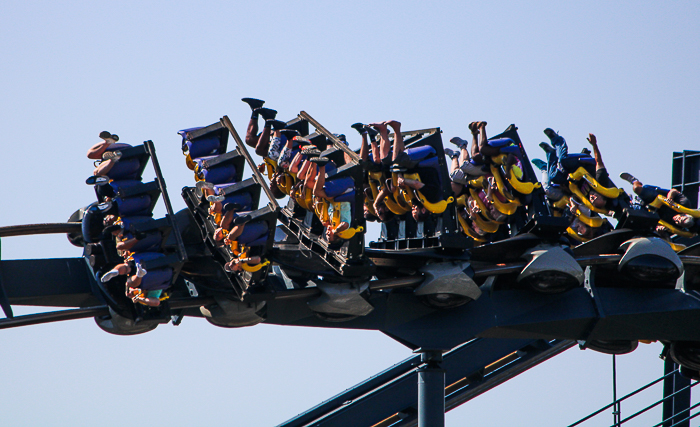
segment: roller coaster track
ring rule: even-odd
[[[270,267],[233,274],[222,267],[231,259],[230,251],[212,238],[214,227],[199,188],[187,187],[182,191],[188,209],[173,212],[152,141],[127,149],[140,160],[141,172],[149,158],[154,165],[157,182],[142,185],[141,190],[162,194],[168,215],[144,230],[162,232],[163,265],[174,270],[169,297],[156,310],[135,305],[124,296],[124,282],[108,284],[98,278],[123,260],[112,238],[83,239],[81,222],[53,223],[0,227],[0,237],[68,233],[71,243],[84,246],[83,258],[0,261],[0,305],[7,319],[0,319],[0,329],[93,317],[104,331],[119,334],[145,333],[166,322],[177,324],[185,317],[203,317],[216,326],[235,327],[265,323],[282,325],[378,330],[419,353],[284,423],[279,427],[324,426],[411,426],[419,423],[420,403],[416,377],[427,367],[443,369],[444,407],[452,409],[572,347],[577,340],[587,349],[616,342],[630,345],[640,339],[659,340],[670,346],[673,342],[700,342],[700,331],[686,326],[700,323],[700,285],[695,277],[700,271],[700,251],[696,245],[676,255],[668,244],[634,228],[635,217],[625,226],[570,249],[562,240],[562,219],[549,214],[543,190],[530,195],[531,209],[512,225],[513,236],[474,248],[459,227],[454,210],[444,210],[437,221],[443,228],[431,236],[396,237],[366,246],[362,232],[348,239],[340,251],[319,237],[318,221],[311,212],[300,212],[293,203],[281,209],[227,116],[218,123],[191,131],[189,138],[218,135],[221,150],[200,163],[216,165],[235,164],[239,176],[227,196],[239,191],[250,193],[252,215],[283,233],[282,238],[269,232],[260,254],[271,262]],[[324,156],[351,159],[334,173],[353,179],[356,207],[365,199],[359,183],[363,176],[357,155],[305,111],[287,125],[295,127],[310,140],[323,140]],[[439,128],[405,132],[406,144],[423,144],[436,150],[443,179],[446,171]],[[577,278],[575,285],[557,289],[527,284],[528,274],[568,271]],[[64,307],[57,311],[14,317],[12,305]],[[627,266],[632,255],[642,260],[633,279]],[[522,148],[515,125],[504,131]],[[226,153],[227,135],[233,136],[238,148]],[[528,180],[536,179],[528,160],[523,166]],[[253,170],[253,179],[241,180],[245,164]],[[268,196],[268,206],[258,209],[261,190]],[[638,243],[651,254],[628,249]],[[557,281],[545,274],[544,285]],[[317,129],[309,135],[309,123]],[[661,253],[664,263],[653,258]]]

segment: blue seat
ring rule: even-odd
[[[147,194],[125,198],[117,197],[115,200],[120,217],[127,216],[146,216],[151,215],[151,197]]]
[[[266,243],[269,236],[269,227],[266,221],[259,222],[254,222],[246,224],[242,233],[236,240],[241,244],[245,244],[249,246],[258,246],[263,245]]]

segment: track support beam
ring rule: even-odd
[[[442,366],[443,356],[441,350],[428,350],[420,349],[415,352],[421,353],[421,361],[422,365],[417,369],[418,379],[418,427],[444,427],[445,423],[445,371]]]

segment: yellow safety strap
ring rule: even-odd
[[[493,222],[497,224],[502,224],[502,222],[496,221],[491,217],[488,208],[478,194],[474,189],[470,188],[469,191],[472,197],[476,202],[481,211],[482,214],[489,222]],[[476,224],[480,227],[482,225]],[[484,228],[485,232],[487,230]],[[496,229],[498,228],[496,225]]]
[[[506,215],[511,215],[515,213],[517,209],[521,204],[518,200],[510,202],[502,202],[498,197],[494,196],[492,201],[496,209],[500,212]]]
[[[346,240],[352,238],[355,234],[364,232],[364,228],[362,226],[358,226],[353,228],[352,227],[337,233],[335,234],[338,236],[342,239]]]
[[[436,203],[430,203],[420,190],[416,190],[410,191],[411,189],[407,188],[404,194],[409,193],[415,193],[415,194],[426,209],[431,212],[435,214],[440,214],[444,212],[450,203],[454,202],[454,198],[451,196],[446,200],[442,200]],[[422,183],[419,174],[405,174],[404,177],[406,178],[415,180]],[[411,194],[411,199],[412,201],[413,194]]]
[[[484,219],[481,214],[476,214],[473,220],[477,225],[481,229],[488,233],[495,233],[498,229],[501,223],[499,222]]]
[[[590,217],[586,215],[577,207],[574,214],[579,220],[588,226],[596,228],[600,227],[608,221],[606,219],[598,217]]]
[[[486,242],[488,241],[484,238],[480,236],[471,228],[467,222],[462,216],[458,214],[457,216],[460,224],[464,233],[469,237],[476,241],[481,242]]]
[[[508,180],[511,185],[518,193],[527,195],[533,193],[534,189],[541,188],[542,184],[538,182],[534,183],[520,181],[513,172],[513,168],[510,169]]]
[[[214,213],[214,216],[213,214],[215,224],[220,225],[220,224],[222,220],[222,214],[220,213]]]
[[[490,170],[496,181],[498,190],[501,195],[508,200],[514,201],[518,199],[508,191],[505,184],[500,168],[498,168],[492,164],[490,166]]]
[[[266,165],[266,169],[268,177],[268,180],[272,180],[274,173],[277,168],[277,162],[273,160],[268,157],[264,157],[264,161]]]
[[[579,201],[592,211],[600,214],[607,215],[609,212],[603,209],[598,208],[593,205],[588,198],[582,192],[578,187],[575,182],[569,181],[569,188],[572,194],[576,196]]]
[[[578,181],[584,179],[591,187],[594,190],[603,196],[607,198],[613,199],[619,197],[623,190],[618,188],[611,188],[605,187],[598,183],[583,167],[579,167],[575,172],[569,174],[569,179],[574,181]]]
[[[580,235],[574,230],[570,227],[568,227],[567,230],[567,232],[571,237],[580,242],[586,242],[590,240]]]
[[[656,199],[648,205],[658,209],[664,205],[672,209],[680,214],[684,214],[692,216],[694,218],[700,218],[700,210],[690,209],[678,204],[667,198],[661,195],[657,195]]]
[[[562,198],[557,201],[552,203],[553,208],[564,210],[568,206],[570,199],[571,198],[567,196],[563,196]]]
[[[658,220],[658,224],[663,226],[667,228],[673,232],[675,234],[683,237],[690,238],[694,237],[698,234],[697,233],[693,233],[679,228],[663,220]]]
[[[193,171],[195,170],[196,165],[192,159],[189,153],[187,153],[186,156],[186,165],[188,168],[189,169]]]
[[[266,261],[251,266],[247,263],[242,263],[241,266],[242,269],[249,272],[256,272],[263,268],[264,267],[270,264],[269,260],[264,260]]]
[[[499,155],[491,157],[491,161],[499,165],[504,165],[507,157],[507,154],[499,154]]]

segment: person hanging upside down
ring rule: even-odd
[[[625,172],[619,175],[624,180],[630,182],[633,186],[634,193],[638,195],[646,207],[655,201],[659,195],[664,196],[670,201],[687,209],[691,209],[691,202],[686,196],[676,189],[669,190],[650,185],[646,185],[630,174]],[[684,229],[690,229],[697,223],[696,219],[691,215],[678,212],[664,204],[656,209],[660,219],[674,226]],[[656,230],[667,234],[671,231],[659,224]]]
[[[261,134],[258,133],[258,119],[261,115],[264,120],[275,119],[277,112],[278,111],[263,107],[265,101],[253,98],[243,98],[242,101],[248,104],[251,109],[252,113],[246,133],[245,143],[251,147],[255,148],[260,138]]]
[[[321,198],[327,201],[327,221],[323,222],[324,227],[326,227],[325,236],[329,243],[336,243],[342,241],[338,233],[349,229],[352,221],[351,206],[351,202],[345,201],[335,202],[335,199],[354,191],[353,183],[351,178],[342,178],[337,180],[326,182],[326,165],[330,162],[329,159],[322,157],[317,157],[310,160],[318,166],[318,170],[315,181],[313,191],[314,196]],[[339,221],[333,221],[336,207],[339,209]]]

